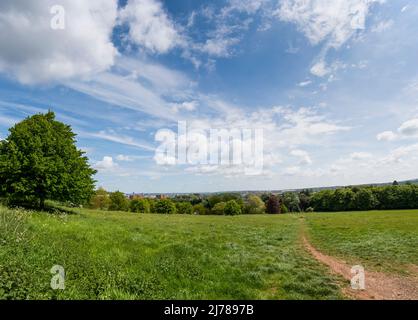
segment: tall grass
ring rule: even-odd
[[[27,219],[30,212],[22,209],[8,209],[0,206],[0,244],[4,245],[7,244],[17,243],[21,242],[26,239],[28,229],[27,224]]]

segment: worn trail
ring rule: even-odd
[[[343,288],[343,293],[352,298],[366,300],[418,300],[418,272],[414,276],[404,277],[378,272],[372,272],[365,270],[365,290],[353,290],[348,282],[347,287]],[[341,260],[324,254],[315,248],[308,240],[304,234],[303,236],[303,242],[305,247],[315,259],[329,267],[332,273],[342,276],[349,281],[354,276],[351,272],[352,266]]]

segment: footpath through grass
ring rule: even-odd
[[[306,214],[307,228],[312,244],[327,254],[339,257],[354,265],[361,264],[367,269],[376,271],[393,272],[404,274],[412,270],[418,270],[418,210],[406,210],[404,211],[379,211],[310,214]]]
[[[327,269],[314,260],[303,248],[299,238],[300,216],[294,215],[271,216],[267,215],[226,217],[220,216],[149,215],[114,212],[104,212],[83,210],[74,215],[55,215],[43,213],[10,210],[0,206],[0,299],[313,299],[337,299],[342,298],[336,285],[337,280],[328,274]],[[50,270],[53,265],[64,266],[66,273],[65,291],[55,291],[50,288],[51,277]]]

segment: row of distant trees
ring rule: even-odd
[[[307,190],[299,192],[289,192],[282,194],[276,194],[266,193],[258,195],[254,194],[243,196],[237,193],[227,193],[204,196],[198,194],[177,196],[172,198],[158,199],[135,196],[131,199],[121,192],[108,192],[101,188],[96,191],[89,204],[89,208],[114,211],[127,211],[139,213],[184,214],[217,215],[264,214],[278,214],[292,212],[309,212],[354,211],[369,210],[408,209],[418,208],[418,185],[394,185],[379,187],[350,187],[314,192]]]
[[[414,209],[418,208],[418,185],[392,185],[394,186],[372,187],[361,187],[344,188],[333,190],[326,190],[314,193],[310,199],[310,205],[317,211],[351,211],[374,210],[407,209]]]
[[[219,194],[206,197],[198,195],[186,195],[163,199],[147,198],[136,196],[129,198],[121,192],[108,192],[102,188],[99,188],[91,199],[89,206],[93,209],[97,209],[113,211],[128,211],[137,213],[184,214],[215,215],[264,214],[265,213],[278,214],[282,212],[283,205],[279,196],[273,195],[269,195],[263,199],[256,195],[249,195],[243,198],[240,194],[229,193]]]

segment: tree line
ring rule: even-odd
[[[98,189],[91,199],[89,207],[93,209],[116,211],[127,211],[139,213],[182,214],[217,215],[264,214],[278,214],[304,212],[326,212],[380,210],[405,209],[418,209],[418,185],[392,185],[394,186],[364,187],[349,187],[313,192],[309,189],[298,192],[289,192],[278,194],[267,193],[242,195],[238,193],[227,193],[208,195],[195,194],[176,196],[169,198],[160,199],[135,196],[130,199],[121,192],[108,192],[102,188]]]
[[[399,185],[372,187],[350,187],[333,190],[326,190],[314,193],[310,199],[310,206],[316,211],[354,211],[377,210],[410,209],[414,209],[418,208],[418,185]]]
[[[184,195],[167,198],[158,199],[154,198],[146,198],[139,196],[134,196],[129,198],[123,193],[118,191],[114,192],[108,192],[102,188],[99,188],[90,200],[89,207],[92,209],[96,209],[114,211],[128,211],[137,213],[184,214],[215,215],[224,215],[259,214],[268,213],[277,214],[281,212],[280,200],[278,196],[270,195],[263,201],[258,195],[249,195],[243,198],[240,194],[232,193],[225,193],[208,196],[196,195]]]

